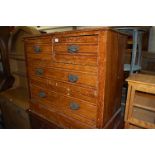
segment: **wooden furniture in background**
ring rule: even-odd
[[[8,89],[11,87],[12,87],[12,85],[14,81],[14,79],[10,72],[9,60],[8,55],[8,48],[7,48],[9,36],[10,34],[10,30],[8,26],[1,26],[0,29],[0,92]]]
[[[96,29],[80,30],[48,34],[25,38],[25,51],[27,59],[27,64],[30,95],[30,112],[52,123],[61,128],[118,128],[121,118],[121,96],[123,73],[123,54],[125,50],[126,40],[126,36],[111,29],[107,28],[100,29]]]
[[[25,27],[21,26],[23,27],[15,27],[13,31],[10,34],[10,36],[8,42],[8,58],[10,65],[10,72],[13,76],[15,80],[15,81],[11,89],[5,91],[0,94],[0,106],[2,110],[2,114],[4,122],[5,128],[30,128],[30,124],[29,117],[27,111],[29,107],[28,96],[28,88],[27,83],[26,68],[25,59],[24,46],[23,37],[24,37],[36,34],[41,34],[37,30],[31,27]]]
[[[150,74],[155,74],[155,52],[153,52],[143,51],[142,56],[142,71],[144,72],[148,72]]]
[[[133,74],[127,79],[128,83],[128,93],[126,105],[125,118],[125,128],[155,128],[155,76],[151,75],[139,74]]]

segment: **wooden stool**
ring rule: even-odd
[[[127,79],[128,83],[128,92],[126,104],[125,117],[125,128],[147,128],[155,128],[155,76],[151,75],[141,74],[133,74]]]

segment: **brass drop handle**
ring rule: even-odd
[[[44,91],[40,91],[38,95],[39,97],[44,98],[46,97],[46,93]]]
[[[44,74],[44,70],[42,68],[38,68],[35,70],[35,74],[39,76]]]
[[[34,46],[34,52],[36,53],[40,53],[41,52],[41,48],[38,46]]]
[[[68,48],[68,52],[72,54],[75,53],[77,53],[79,49],[79,46],[75,45],[69,45]]]
[[[78,80],[79,79],[77,75],[69,74],[68,77],[68,81],[74,83],[76,83]]]
[[[80,109],[80,105],[79,104],[75,102],[71,102],[70,105],[70,109],[72,110],[76,110]]]

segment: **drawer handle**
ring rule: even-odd
[[[78,81],[78,77],[79,76],[75,75],[70,74],[68,77],[69,82],[70,82],[74,83]]]
[[[76,110],[80,109],[80,105],[78,103],[72,102],[70,104],[70,109],[72,110]]]
[[[39,76],[44,74],[44,70],[40,68],[38,68],[37,70],[36,68],[35,74]]]
[[[34,49],[35,53],[40,53],[41,52],[41,48],[38,46],[34,46]]]
[[[38,95],[40,96],[38,97],[45,98],[46,97],[46,93],[42,91],[41,92],[40,91]]]
[[[72,45],[68,46],[68,52],[71,53],[77,53],[79,49],[79,46],[75,45]]]

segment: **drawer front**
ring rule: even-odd
[[[45,78],[51,78],[55,80],[65,82],[76,85],[88,87],[92,87],[96,88],[97,86],[97,75],[95,74],[90,74],[81,72],[77,72],[66,70],[57,69],[51,68],[46,68],[33,66],[28,68],[29,76],[33,76]]]
[[[32,61],[35,61],[37,59],[46,60],[47,61],[51,60],[52,56],[53,55],[45,54],[33,54],[29,53],[31,54],[27,53],[27,60],[30,60],[35,59]],[[29,64],[28,63],[28,65],[29,65]]]
[[[95,107],[92,103],[84,101],[78,99],[65,96],[62,95],[58,93],[50,91],[46,89],[40,88],[33,85],[31,87],[31,102],[39,102],[43,104],[49,108],[49,109],[53,109],[59,113],[61,113],[71,118],[77,119],[78,120],[84,123],[93,124],[96,120],[96,105]]]
[[[30,68],[35,67],[46,68],[51,65],[49,64],[53,62],[51,62],[52,60],[52,58],[48,55],[47,54],[48,59],[44,58],[46,57],[40,58],[30,58],[27,60],[28,64],[29,69]]]
[[[48,43],[52,43],[52,36],[45,36],[47,37],[42,37],[32,38],[30,39],[29,37],[28,41],[26,38],[25,42],[28,44],[41,44]]]
[[[97,85],[97,76],[95,74],[91,74],[79,72],[70,71],[55,69],[47,69],[49,70],[45,71],[45,75],[50,78],[52,78],[59,81],[66,82],[71,83],[69,84],[79,85],[83,85],[92,87],[96,87]]]
[[[53,79],[50,79],[48,82],[49,89],[52,91],[57,91],[55,92],[62,93],[64,95],[71,97],[73,97],[84,100],[90,102],[94,103],[96,106],[97,102],[97,90],[91,88],[87,88],[78,86],[74,86],[74,85],[63,82],[57,81]]]
[[[94,43],[94,44],[98,42],[98,36],[96,35],[92,35],[88,36],[82,35],[84,36],[80,35],[82,36],[55,36],[53,37],[53,41],[55,44],[58,43]]]
[[[132,117],[142,121],[147,122],[153,124],[155,124],[155,112],[154,112],[147,110],[135,107],[134,106],[132,113]]]
[[[93,66],[97,66],[97,56],[95,55],[85,55],[73,54],[75,55],[69,54],[54,54],[53,59],[54,62],[63,63],[73,64],[78,65],[84,65]]]
[[[31,45],[27,45],[26,48],[26,52],[32,54],[52,54],[52,44],[29,44]]]
[[[44,59],[45,58],[38,59],[30,58],[27,60],[29,65],[27,66],[32,67],[47,68],[53,68],[62,69],[71,70],[84,72],[88,72],[92,73],[97,74],[97,67],[93,66],[84,66],[71,64],[57,63],[52,61],[52,57],[51,59],[48,55],[48,60]]]
[[[35,76],[31,76],[30,75],[29,80],[30,85],[35,85],[43,88],[47,88],[48,86],[48,80],[46,78],[42,78]]]
[[[72,70],[77,71],[86,72],[90,73],[88,72],[92,73],[97,74],[97,67],[95,66],[86,66],[78,65],[63,63],[56,63],[51,61],[51,64],[50,62],[49,67],[61,69],[71,70],[74,71]]]
[[[76,55],[80,54],[79,55],[83,54],[87,55],[86,54],[90,55],[93,54],[97,55],[98,47],[96,44],[54,44],[54,45],[53,49],[55,54],[67,54]]]
[[[46,76],[46,73],[45,73],[47,69],[40,67],[32,67],[28,69],[30,78],[32,76],[34,76],[44,78],[46,78],[45,74]]]
[[[31,104],[31,110],[35,112],[35,113],[40,115],[42,117],[50,121],[58,126],[62,128],[77,129],[85,129],[94,128],[96,127],[92,125],[92,126],[85,123],[83,123],[75,119],[72,119],[65,116],[54,111],[55,110],[50,110],[45,106],[41,104]]]

